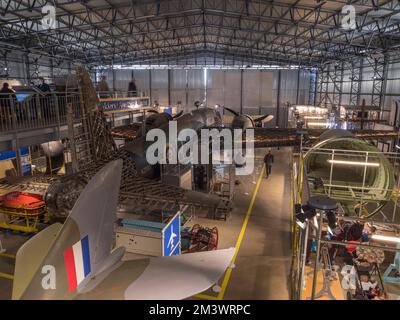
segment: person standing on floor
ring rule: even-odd
[[[272,164],[274,161],[274,156],[272,154],[270,149],[269,149],[267,154],[264,157],[265,170],[266,174],[266,178],[268,178],[271,173],[272,165]]]

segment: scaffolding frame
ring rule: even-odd
[[[366,186],[367,167],[371,162],[371,158],[386,157],[393,166],[393,168],[400,168],[400,153],[396,152],[365,151],[355,150],[333,149],[319,148],[314,150],[313,148],[306,147],[302,148],[302,152],[306,152],[309,154],[315,154],[326,155],[330,160],[330,169],[329,180],[323,182],[324,193],[328,196],[333,198],[338,201],[345,201],[357,198],[360,208],[364,207],[365,201],[376,202],[394,200],[391,222],[395,222],[396,214],[398,207],[398,202],[400,195],[400,172],[397,172],[397,180],[394,176],[395,182],[394,180],[393,188],[376,188]],[[335,166],[334,161],[342,156],[346,156],[350,162],[352,157],[356,158],[357,162],[365,162],[362,183],[361,185],[345,185],[334,183],[333,178],[335,170],[340,170],[340,167]],[[367,193],[370,191],[374,191],[378,193],[385,194],[390,193],[391,195],[390,199],[384,196],[381,198],[375,198],[373,193],[370,197]],[[333,190],[343,190],[343,192],[349,192],[349,196],[342,195],[341,197],[333,195]],[[389,220],[385,215],[384,216],[385,220]],[[374,215],[379,211],[371,213]],[[383,214],[380,209],[379,213]],[[360,160],[361,157],[365,160]]]
[[[294,300],[302,300],[302,291],[304,287],[304,278],[307,254],[307,249],[311,226],[311,221],[306,221],[301,227],[296,221],[294,209],[292,212],[292,250],[291,283],[291,298]],[[307,174],[304,168],[304,151],[308,149],[303,147],[303,143],[301,143],[299,152],[292,160],[291,180],[292,182],[292,208],[296,204],[301,204],[309,195],[309,191],[303,189],[309,185],[304,185],[307,181]],[[312,294],[310,299],[314,300],[316,297],[316,282],[319,269],[319,256],[321,245],[332,245],[347,246],[347,242],[322,239],[323,213],[317,209],[318,226],[314,237],[313,238],[317,243],[317,253],[314,261]],[[377,224],[400,230],[400,224],[394,223],[397,205],[400,195],[399,189],[400,183],[400,171],[396,178],[392,199],[394,199],[394,205],[392,221],[388,222],[375,221],[375,216],[365,219],[365,223]],[[400,247],[392,247],[364,244],[351,244],[356,247],[360,247],[378,249],[385,251],[400,252]],[[398,161],[400,156],[398,153],[389,152],[384,154],[390,156]],[[357,221],[359,217],[340,217],[345,221]]]

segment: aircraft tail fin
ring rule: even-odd
[[[113,238],[113,229],[116,218],[116,209],[118,201],[122,168],[122,160],[115,160],[104,166],[89,182],[80,195],[64,224],[45,254],[43,254],[37,264],[36,271],[20,298],[27,299],[72,299],[89,283],[91,278],[104,271],[104,264],[109,261]],[[46,275],[43,270],[53,270],[55,277],[55,289],[46,288]]]
[[[103,261],[110,253],[113,237],[113,228],[116,217],[116,209],[118,201],[122,168],[122,160],[115,160],[104,166],[89,182],[79,197],[65,223],[65,226],[72,223],[77,225],[82,241],[86,241],[89,247],[90,255],[91,273],[96,272],[97,265]],[[87,244],[82,243],[82,246]]]
[[[12,296],[12,300],[19,299],[29,284],[39,267],[41,263],[48,253],[58,233],[62,226],[59,222],[51,225],[37,234],[22,245],[17,252],[15,266]]]

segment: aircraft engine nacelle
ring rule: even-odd
[[[245,115],[242,115],[234,116],[231,126],[232,128],[237,129],[242,129],[244,130],[250,128],[254,128],[255,126],[255,124],[253,120],[250,116],[243,114]]]
[[[44,197],[48,211],[51,217],[51,218],[55,218],[62,219],[67,217],[72,209],[77,199],[84,188],[87,185],[88,179],[85,179],[82,175],[75,175],[67,176],[58,181],[56,181],[50,184]]]
[[[244,114],[240,114],[234,110],[231,109],[227,107],[223,108],[228,111],[234,115],[233,122],[232,120],[231,127],[234,129],[241,129],[245,130],[251,128],[253,128],[257,126],[261,126],[263,121],[267,122],[271,120],[275,117],[272,115],[268,115],[268,114],[260,116],[252,117],[250,115]]]
[[[154,128],[158,128],[167,123],[173,120],[173,118],[170,114],[166,113],[162,112],[164,113],[154,113],[149,116],[147,116],[145,121],[146,129],[147,130]]]

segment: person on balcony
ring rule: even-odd
[[[136,97],[137,95],[137,88],[136,84],[135,79],[133,79],[129,82],[128,87],[128,97]]]
[[[4,85],[3,86],[1,90],[0,91],[1,94],[9,94],[9,97],[14,97],[12,98],[16,99],[15,92],[14,90],[10,88],[9,84],[6,82],[2,84]]]
[[[16,109],[12,110],[11,105],[12,107],[12,101],[14,102],[14,106],[15,108],[16,97],[15,92],[14,90],[10,88],[9,84],[7,82],[3,83],[3,86],[0,92],[0,105],[1,109],[0,114],[0,118],[2,118],[3,122],[6,123],[11,124],[12,115],[15,110]]]
[[[38,87],[38,89],[42,91],[43,93],[47,93],[51,92],[50,86],[46,83],[45,79],[42,77],[41,79],[40,77],[41,83]]]

